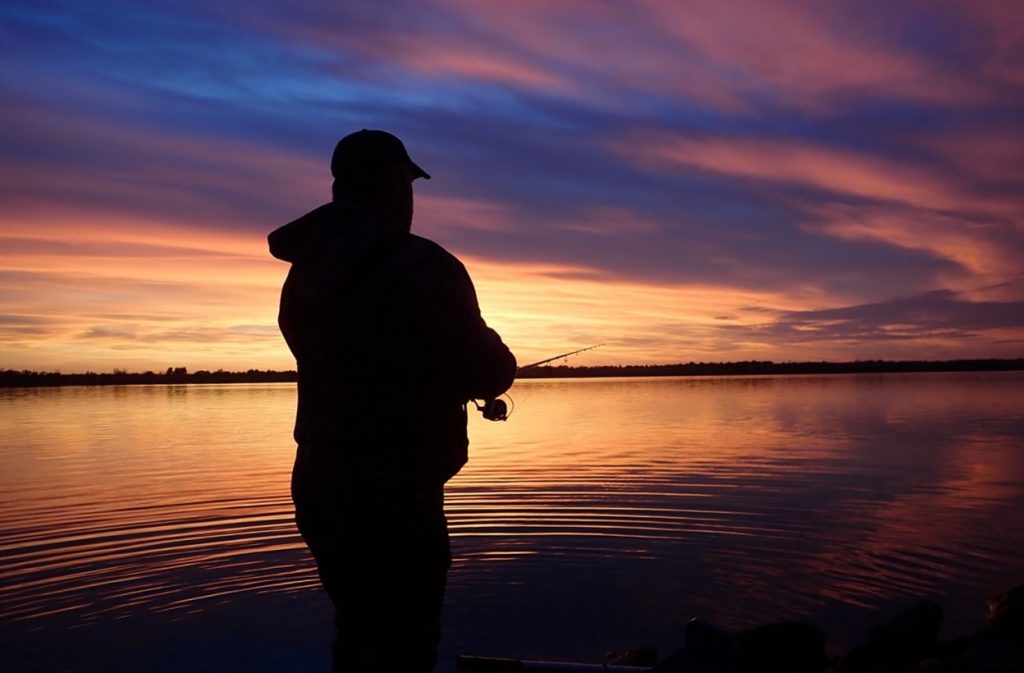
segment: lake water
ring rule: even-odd
[[[606,651],[653,643],[665,654],[682,644],[685,621],[697,615],[734,629],[774,620],[811,619],[824,627],[835,648],[861,641],[873,621],[926,596],[945,604],[945,634],[967,633],[985,622],[985,597],[1024,581],[1024,377],[1022,373],[944,374],[522,381],[511,390],[516,409],[507,424],[471,420],[471,460],[446,489],[453,550],[440,672],[452,670],[456,653],[601,661]],[[327,670],[331,610],[293,523],[288,487],[294,448],[290,438],[295,396],[292,384],[0,389],[0,649],[4,670],[161,671],[200,670],[286,671]]]

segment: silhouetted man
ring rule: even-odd
[[[435,663],[446,574],[451,560],[443,502],[443,486],[467,460],[466,402],[497,397],[512,384],[516,366],[514,356],[482,319],[471,280],[462,264],[440,246],[410,233],[413,210],[412,181],[431,177],[411,160],[399,138],[382,131],[361,130],[340,140],[332,157],[333,200],[273,232],[269,238],[272,255],[293,264],[282,291],[279,325],[298,366],[298,408],[294,435],[298,446],[291,484],[297,524],[316,561],[322,582],[335,606],[337,632],[333,656],[334,671],[430,671]]]

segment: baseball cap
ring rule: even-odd
[[[343,137],[337,144],[332,157],[331,166],[332,176],[337,179],[353,175],[382,171],[396,165],[407,165],[415,178],[431,179],[427,173],[410,158],[404,144],[393,134],[381,130],[363,129]]]

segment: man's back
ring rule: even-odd
[[[462,264],[437,244],[387,225],[363,210],[334,202],[315,210],[271,234],[271,253],[294,264],[282,292],[279,321],[283,333],[296,358],[299,372],[299,402],[295,432],[297,444],[361,447],[349,456],[354,471],[380,478],[446,480],[455,474],[467,458],[465,401],[495,397],[509,387],[515,375],[515,360],[497,335],[482,321],[471,281]],[[388,446],[384,453],[370,447]]]

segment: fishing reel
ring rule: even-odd
[[[471,400],[486,420],[495,421],[506,421],[515,407],[511,397],[505,394],[512,406],[512,410],[504,400],[497,398],[486,400],[481,404],[476,400]],[[517,368],[517,374],[541,365],[600,347],[603,343],[565,353]]]
[[[497,398],[486,400],[482,405],[474,400],[474,404],[486,420],[495,421],[506,421],[509,416],[509,409],[507,403],[502,399]]]

